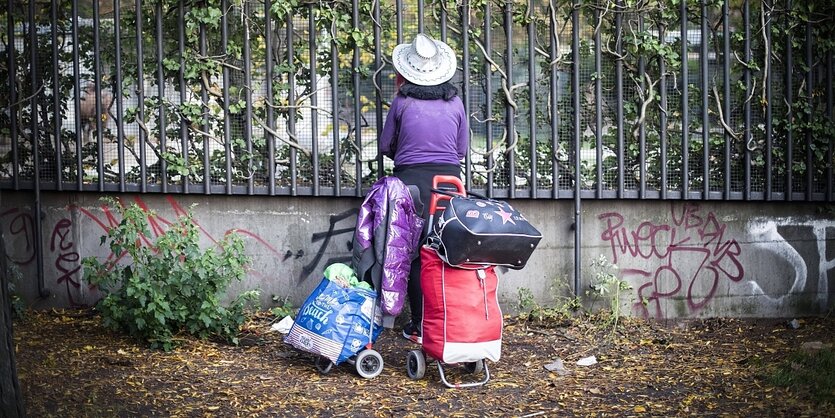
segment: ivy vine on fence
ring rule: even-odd
[[[835,5],[828,1],[657,0],[606,0],[562,2],[539,0],[320,1],[156,0],[132,3],[88,1],[16,4],[2,14],[3,32],[0,73],[10,82],[0,84],[1,175],[30,181],[37,171],[42,180],[71,183],[105,182],[271,186],[294,188],[368,185],[392,166],[376,153],[376,137],[394,90],[389,51],[421,30],[446,41],[465,58],[454,81],[462,88],[471,117],[472,145],[467,167],[472,187],[549,190],[574,188],[613,190],[784,192],[788,190],[819,192],[832,183],[833,96],[831,79],[835,46]],[[575,170],[574,155],[580,155],[580,173]],[[96,112],[83,113],[93,103]]]

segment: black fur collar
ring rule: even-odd
[[[411,97],[422,100],[433,100],[437,99],[450,100],[458,94],[457,88],[448,82],[439,85],[431,86],[421,86],[406,82],[399,88],[399,94],[405,97]]]

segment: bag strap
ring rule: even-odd
[[[450,263],[446,253],[446,249],[444,243],[437,234],[437,232],[433,232],[428,235],[426,239],[426,245],[434,251],[444,264],[448,266],[460,269],[482,271],[492,266],[501,266],[504,264],[475,263],[453,264]],[[506,265],[511,267],[511,265]]]

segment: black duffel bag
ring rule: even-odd
[[[444,261],[453,266],[465,264],[482,264],[504,266],[514,269],[522,269],[543,236],[530,222],[507,202],[489,199],[470,193],[470,196],[453,196],[441,213],[428,240],[430,246],[434,247]],[[446,193],[439,189],[433,192]]]

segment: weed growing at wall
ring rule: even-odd
[[[245,308],[248,302],[257,300],[257,291],[245,292],[226,306],[222,300],[229,285],[234,281],[240,281],[245,275],[245,267],[249,260],[245,253],[242,239],[235,233],[228,234],[214,248],[200,249],[198,229],[190,214],[181,217],[151,243],[147,220],[150,214],[135,204],[126,206],[112,199],[105,199],[122,214],[122,221],[101,237],[101,245],[108,241],[113,255],[103,263],[93,257],[83,259],[86,280],[102,289],[107,295],[97,304],[106,325],[120,330],[149,343],[152,347],[170,350],[175,344],[175,335],[184,333],[202,338],[217,337],[237,344],[236,334],[245,320]]]
[[[602,255],[592,260],[591,265],[594,276],[591,286],[592,293],[603,298],[608,302],[611,315],[604,322],[604,326],[612,328],[612,335],[616,332],[621,313],[621,304],[620,300],[622,291],[631,290],[631,286],[624,280],[618,277],[613,271],[617,269],[616,265],[610,263],[605,256]]]
[[[287,296],[281,297],[277,295],[272,295],[272,301],[278,305],[270,309],[270,313],[279,319],[289,316],[294,317],[297,310],[292,304]]]
[[[560,290],[566,286],[564,281],[559,279],[555,278],[550,288],[554,301],[553,306],[543,306],[537,303],[531,290],[524,287],[518,288],[518,294],[517,307],[519,311],[519,319],[524,321],[553,324],[561,323],[566,320],[573,317],[576,313],[581,312],[583,308],[581,298],[576,296],[567,296]]]

